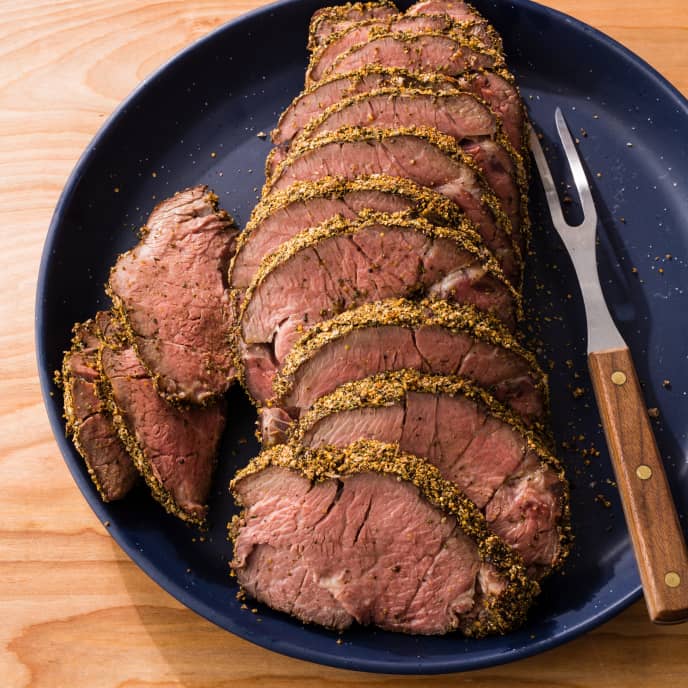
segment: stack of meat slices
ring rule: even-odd
[[[224,393],[235,378],[233,355],[227,344],[231,328],[231,309],[226,275],[238,232],[231,217],[217,207],[217,199],[204,185],[185,190],[157,206],[150,217],[137,247],[119,257],[111,272],[107,289],[113,301],[113,310],[100,312],[91,320],[75,326],[71,350],[65,352],[61,374],[67,429],[103,500],[110,501],[126,497],[141,473],[154,497],[171,513],[188,522],[203,526],[216,457],[225,422]]]
[[[355,621],[401,632],[440,634],[455,630],[474,636],[505,632],[522,622],[544,576],[560,565],[569,551],[568,488],[562,469],[546,443],[547,377],[518,339],[524,258],[529,233],[524,111],[495,30],[463,0],[422,0],[403,13],[389,2],[358,3],[320,9],[311,20],[305,89],[283,113],[275,130],[262,197],[239,241],[229,274],[236,312],[235,347],[240,378],[259,408],[263,452],[237,474],[230,487],[243,510],[228,527],[234,543],[233,571],[246,594],[303,620],[342,630]]]

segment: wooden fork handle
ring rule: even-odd
[[[589,353],[588,360],[594,391],[598,404],[619,490],[639,569],[650,618],[654,623],[675,623],[688,620],[688,552],[659,452],[656,443],[632,359],[628,347]]]

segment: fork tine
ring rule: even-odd
[[[563,229],[569,226],[563,215],[558,195],[552,175],[543,150],[534,128],[530,125],[529,140],[530,147],[534,156],[546,197],[553,223],[555,227]]]
[[[557,130],[569,165],[573,176],[574,181],[580,200],[583,212],[583,225],[588,223],[596,225],[597,221],[597,215],[589,183],[573,140],[561,110],[558,106],[555,112],[555,121]]]

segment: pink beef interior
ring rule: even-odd
[[[354,219],[361,210],[369,209],[381,212],[392,213],[408,209],[413,205],[410,200],[398,194],[370,190],[347,193],[342,198],[320,197],[296,201],[275,211],[253,229],[250,239],[241,248],[237,254],[233,267],[231,278],[232,286],[244,289],[248,287],[263,259],[283,243],[293,238],[302,231],[318,225],[327,220],[338,215],[344,218]]]
[[[223,393],[234,379],[233,358],[227,342],[232,321],[227,290],[227,272],[237,231],[226,214],[215,212],[206,188],[201,186],[177,194],[159,205],[150,216],[144,238],[134,249],[120,256],[110,275],[110,288],[122,302],[134,333],[138,352],[148,369],[158,374],[161,388],[168,393],[198,404]]]
[[[495,238],[500,231],[492,214],[483,201],[483,189],[478,175],[465,163],[452,157],[426,139],[408,134],[392,134],[379,139],[373,138],[350,141],[332,141],[303,152],[295,158],[289,166],[280,168],[268,193],[287,188],[296,181],[313,181],[328,176],[339,177],[351,180],[364,175],[383,174],[393,177],[404,177],[444,195],[457,204],[481,231],[481,235],[487,238]]]
[[[305,446],[319,447],[330,445],[344,447],[361,438],[398,444],[402,451],[424,457],[437,466],[445,478],[455,483],[479,507],[486,510],[491,525],[509,545],[519,551],[528,565],[552,566],[559,551],[559,533],[556,525],[561,515],[562,506],[557,491],[552,489],[559,481],[552,469],[541,467],[538,458],[528,447],[525,438],[511,426],[495,417],[483,406],[460,395],[455,396],[408,392],[404,402],[376,408],[364,407],[330,414],[315,424],[302,439]]]
[[[366,43],[354,46],[346,53],[338,57],[323,76],[329,77],[362,68],[369,64],[380,64],[390,67],[400,67],[415,72],[434,72],[454,76],[459,75],[468,70],[493,68],[500,62],[494,55],[474,50],[455,38],[438,34],[417,34],[407,37],[393,34],[373,38]]]
[[[168,403],[158,395],[151,379],[132,348],[117,349],[105,347],[102,353],[103,369],[110,382],[115,403],[121,411],[127,426],[145,455],[155,478],[171,495],[177,505],[185,512],[199,519],[204,518],[218,447],[225,421],[224,402],[206,407],[194,407],[183,409]]]
[[[330,237],[304,249],[271,271],[257,287],[246,304],[241,323],[243,344],[245,348],[246,381],[250,392],[257,398],[269,398],[272,376],[303,331],[342,310],[366,303],[395,296],[407,296],[420,289],[463,303],[471,303],[481,310],[497,312],[507,322],[513,323],[513,303],[507,288],[485,272],[475,258],[450,239],[429,237],[417,231],[391,225],[371,225],[353,234]]]
[[[390,630],[428,634],[445,633],[457,627],[463,616],[471,613],[480,595],[479,573],[488,579],[493,568],[480,562],[475,544],[462,533],[454,517],[445,517],[420,496],[416,487],[389,476],[372,473],[357,474],[312,485],[308,480],[288,469],[270,467],[241,481],[238,487],[241,502],[246,505],[245,522],[236,542],[233,566],[240,584],[254,597],[300,618],[340,629],[348,627],[353,620]],[[499,580],[492,584],[499,591]]]
[[[504,348],[474,338],[465,332],[453,332],[449,329],[437,326],[410,328],[388,325],[377,325],[356,330],[327,344],[298,369],[291,393],[280,401],[286,408],[307,409],[320,397],[331,392],[340,384],[361,379],[382,372],[407,368],[440,375],[457,374],[476,381],[479,385],[492,390],[496,398],[509,405],[527,421],[542,418],[545,409],[541,391],[537,386],[538,380],[533,376],[526,360]]]

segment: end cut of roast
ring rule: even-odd
[[[341,630],[356,622],[395,631],[422,634],[443,634],[457,629],[470,637],[505,632],[521,623],[538,587],[527,575],[519,559],[488,528],[481,514],[454,485],[442,479],[437,470],[417,457],[401,453],[396,447],[373,442],[360,442],[343,449],[318,450],[296,455],[285,445],[268,450],[239,472],[231,487],[244,511],[229,525],[234,544],[232,567],[244,592],[276,609],[290,613],[302,620]]]
[[[231,217],[217,207],[217,197],[204,186],[197,186],[178,193],[157,206],[150,216],[139,244],[119,258],[111,272],[108,288],[125,328],[125,332],[161,394],[171,400],[206,404],[225,392],[235,377],[232,354],[227,344],[232,323],[232,313],[227,286],[227,271],[234,247],[237,230]]]
[[[155,499],[161,503],[168,512],[186,521],[199,525],[204,525],[207,510],[206,501],[209,493],[219,445],[225,422],[225,401],[215,402],[206,406],[182,408],[167,402],[158,394],[149,373],[138,359],[133,348],[124,341],[121,325],[108,313],[99,313],[97,319],[100,340],[99,366],[103,377],[103,392],[119,435],[138,469],[144,477]]]
[[[96,325],[92,319],[74,326],[72,347],[64,356],[61,374],[64,396],[64,408],[67,435],[71,437],[75,447],[84,460],[89,474],[104,502],[116,501],[126,496],[135,484],[139,474],[118,435],[111,415],[99,394],[98,387],[100,376],[97,366],[99,342]]]

